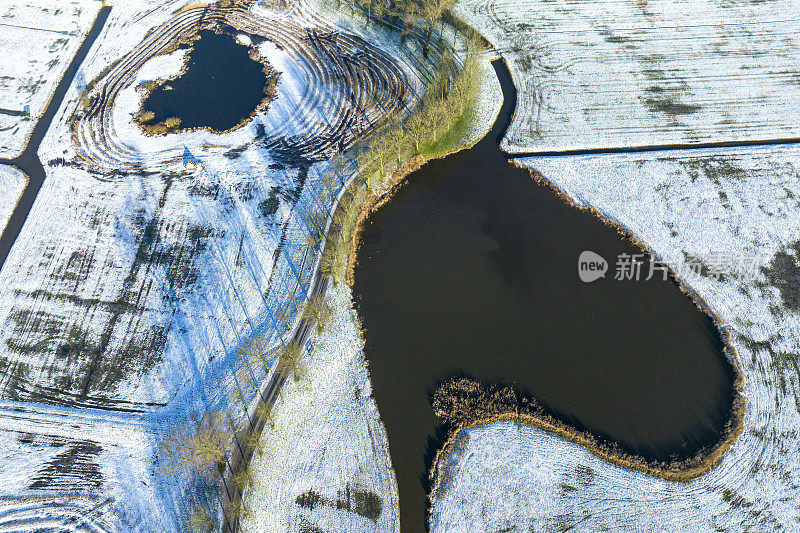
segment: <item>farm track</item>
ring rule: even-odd
[[[80,531],[90,533],[99,533],[114,531],[114,525],[106,519],[106,514],[113,505],[113,501],[108,499],[95,499],[90,497],[70,496],[61,496],[52,498],[35,497],[19,498],[0,498],[0,531]]]
[[[259,409],[254,409],[250,417],[250,424],[243,431],[239,432],[236,438],[232,456],[229,460],[229,465],[225,472],[221,494],[223,505],[233,502],[241,501],[242,492],[234,480],[235,475],[248,467],[255,449],[251,443],[242,437],[249,432],[260,436],[268,420]],[[268,382],[254,406],[265,405],[272,409],[281,389],[289,377],[287,374],[276,372]],[[308,339],[311,328],[316,324],[313,320],[302,319],[298,325],[290,342],[303,346]],[[327,290],[328,280],[320,276],[317,272],[310,296],[323,296]],[[222,530],[227,533],[234,533],[239,531],[239,515],[229,521],[226,516]]]
[[[241,502],[242,492],[234,480],[236,474],[247,468],[255,450],[252,440],[243,438],[249,433],[260,437],[268,420],[267,413],[271,412],[281,390],[290,375],[276,371],[270,378],[261,392],[254,400],[248,411],[249,425],[236,434],[232,457],[229,460],[224,476],[220,494],[223,505],[233,502]],[[304,346],[315,324],[314,320],[301,318],[289,342]],[[318,268],[314,275],[314,280],[308,297],[323,297],[327,290],[329,280],[321,275]],[[355,176],[340,195],[339,200],[349,194],[353,194],[366,183],[363,177]],[[240,526],[238,515],[229,521],[225,515],[222,529],[223,533],[238,533]],[[340,228],[329,225],[322,254],[323,256],[330,246],[331,238]],[[330,215],[331,222],[337,209],[342,208],[338,200]],[[266,405],[267,409],[258,409],[262,405]]]
[[[747,141],[728,141],[650,145],[623,147],[595,148],[564,150],[553,150],[522,152],[505,152],[510,159],[533,157],[556,156],[598,155],[607,154],[626,154],[669,151],[678,150],[696,150],[722,148],[736,148],[759,147],[800,144],[800,138],[783,138]]]

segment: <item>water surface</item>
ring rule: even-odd
[[[528,171],[513,167],[497,146],[514,106],[513,86],[504,64],[494,62],[506,98],[494,129],[476,147],[431,163],[414,173],[394,198],[374,215],[365,230],[355,275],[354,293],[363,324],[374,396],[387,431],[392,462],[398,479],[402,532],[425,532],[427,470],[432,454],[441,445],[442,427],[430,408],[430,395],[440,381],[465,374],[487,382],[509,382],[531,395],[555,417],[652,461],[686,458],[717,442],[732,410],[735,372],[722,353],[722,339],[710,319],[671,281],[621,281],[613,280],[617,255],[642,253],[595,217],[564,204],[550,189],[536,184]],[[578,277],[578,257],[583,250],[592,250],[610,261],[608,277],[584,284]]]
[[[162,123],[173,116],[181,120],[180,128],[204,127],[217,131],[224,131],[235,127],[252,114],[265,98],[269,90],[269,77],[264,71],[264,65],[249,56],[250,48],[236,42],[232,36],[226,33],[217,33],[211,30],[202,30],[189,51],[188,62],[184,72],[178,78],[161,83],[148,94],[142,106],[142,111],[154,113],[154,117],[143,124],[150,125]]]

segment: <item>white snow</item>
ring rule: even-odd
[[[4,229],[18,201],[27,182],[25,175],[17,169],[13,167],[5,165],[0,165],[0,232]]]
[[[522,159],[522,163],[538,171],[580,205],[591,205],[621,224],[679,271],[686,256],[728,258],[723,281],[687,271],[686,282],[699,293],[729,327],[744,368],[747,405],[744,432],[714,470],[688,483],[670,483],[607,464],[583,448],[531,427],[509,423],[497,423],[469,431],[460,452],[449,463],[447,484],[434,508],[432,531],[495,531],[505,527],[511,530],[570,531],[759,531],[796,529],[800,516],[797,487],[800,480],[800,433],[800,383],[796,365],[800,344],[800,309],[789,309],[761,270],[755,269],[755,277],[738,280],[733,269],[738,256],[758,256],[760,266],[768,267],[776,251],[787,252],[800,237],[800,146],[777,146],[762,148],[664,152],[655,154],[552,157]]]
[[[97,0],[21,0],[0,2],[0,50],[4,51],[0,65],[0,157],[10,158],[22,151],[36,121],[43,111],[61,77],[84,38],[101,6],[101,2]],[[24,116],[25,105],[29,106],[30,116]]]
[[[490,40],[508,60],[520,97],[515,117],[502,146],[512,152],[535,152],[585,148],[797,137],[800,131],[800,18],[795,0],[774,0],[767,2],[721,2],[713,0],[653,0],[645,2],[614,0],[583,1],[567,0],[460,0],[454,11]]]
[[[371,388],[362,351],[363,341],[351,302],[350,291],[343,282],[327,291],[335,313],[329,325],[313,339],[313,347],[303,361],[308,376],[298,382],[288,380],[275,410],[275,428],[266,427],[262,436],[263,455],[255,455],[252,464],[255,485],[244,497],[250,515],[243,523],[243,531],[296,531],[304,525],[317,527],[324,531],[346,533],[385,531],[397,531],[397,495],[393,471],[388,461],[388,443],[371,394]],[[336,509],[335,502],[340,498],[344,500],[348,484],[351,490],[371,491],[381,499],[381,511],[376,520],[346,509]],[[296,503],[297,497],[312,490],[330,503],[319,503],[311,509]]]
[[[293,298],[303,298],[317,252],[308,248],[308,212],[316,208],[330,209],[321,178],[327,162],[315,162],[306,169],[276,166],[275,156],[261,143],[255,141],[255,122],[222,136],[202,131],[151,138],[143,135],[129,120],[139,96],[131,87],[150,76],[172,74],[180,68],[181,52],[151,59],[130,79],[113,108],[115,153],[98,151],[83,159],[73,141],[71,118],[80,114],[79,89],[74,81],[39,150],[47,176],[26,222],[0,274],[0,391],[7,402],[0,405],[0,450],[10,481],[0,494],[10,496],[0,513],[28,515],[32,525],[48,526],[60,511],[30,512],[26,506],[30,498],[51,497],[52,506],[61,508],[59,484],[69,480],[69,491],[86,497],[85,505],[108,500],[99,529],[153,531],[181,530],[194,494],[195,481],[188,476],[164,476],[153,463],[164,435],[196,411],[227,410],[234,419],[243,416],[238,402],[248,402],[253,393],[236,381],[240,345],[254,334],[275,342],[294,320]],[[352,34],[380,49],[397,65],[392,72],[408,77],[411,88],[402,104],[412,106],[431,67],[411,38],[401,47],[397,32],[390,37],[382,27],[352,21],[329,5],[294,3],[287,12],[255,5],[248,20],[295,17],[288,27],[333,29]],[[80,69],[90,81],[134,48],[153,30],[172,18],[184,1],[139,0],[115,3],[105,27]],[[278,98],[261,118],[268,135],[298,133],[294,105],[302,100],[306,127],[337,103],[322,85],[302,99],[304,70],[267,45],[262,47],[282,69]],[[359,411],[379,446],[353,464],[351,488],[375,490],[385,503],[378,524],[393,524],[396,504],[374,408],[366,392]],[[81,450],[79,465],[100,473],[100,483],[58,472],[59,453]],[[38,447],[40,441],[17,437],[23,433],[53,436],[61,448]],[[180,164],[184,145],[202,163],[191,172]],[[54,472],[53,480],[36,486],[34,476],[44,468]],[[118,172],[133,162],[142,166],[141,171]],[[363,517],[356,514],[344,519],[346,524],[358,524]],[[366,383],[363,375],[350,378],[353,386]],[[316,129],[299,131],[312,137]]]
[[[479,61],[480,75],[480,86],[473,107],[473,113],[471,126],[461,141],[461,145],[470,145],[482,139],[491,128],[496,120],[503,102],[503,97],[500,85],[491,62],[496,56],[491,52],[485,52]]]
[[[49,527],[64,531],[105,531],[152,530],[150,525],[161,522],[160,530],[167,530],[169,521],[168,499],[152,492],[159,482],[159,473],[146,458],[152,457],[154,437],[148,424],[133,417],[117,416],[105,412],[3,401],[0,405],[0,477],[4,481],[0,501],[0,531],[30,531]],[[135,505],[139,501],[147,501],[147,506]]]

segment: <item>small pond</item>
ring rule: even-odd
[[[183,72],[176,79],[160,80],[145,96],[140,115],[140,123],[147,131],[158,132],[158,126],[166,127],[173,131],[179,129],[206,128],[216,132],[226,131],[242,124],[266,101],[273,96],[276,76],[268,65],[250,57],[252,48],[239,43],[228,33],[218,33],[209,29],[199,31],[199,38],[192,43]],[[174,118],[180,121],[177,127]]]
[[[494,62],[506,100],[493,130],[475,147],[430,163],[411,175],[393,199],[372,216],[364,231],[355,274],[354,295],[363,324],[374,396],[387,431],[392,462],[397,474],[402,532],[425,532],[427,476],[433,454],[442,445],[443,429],[431,408],[431,395],[441,382],[463,374],[488,383],[508,383],[534,398],[555,418],[649,461],[666,461],[686,458],[718,442],[731,415],[735,396],[735,369],[724,356],[722,338],[709,317],[700,311],[672,280],[662,281],[660,274],[645,282],[647,264],[640,280],[615,280],[617,256],[642,252],[594,216],[567,205],[548,188],[535,182],[528,171],[512,166],[497,145],[513,112],[515,96],[509,73],[501,62]],[[578,277],[578,257],[587,249],[606,258],[610,267],[607,276],[587,284]]]

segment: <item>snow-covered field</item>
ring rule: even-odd
[[[23,0],[0,2],[0,49],[4,53],[0,65],[0,157],[11,158],[23,149],[37,118],[43,111],[55,87],[89,29],[102,4],[99,0]]]
[[[275,429],[267,427],[262,435],[263,454],[254,456],[252,464],[256,483],[244,496],[249,515],[242,525],[245,532],[290,531],[323,531],[333,533],[392,531],[397,529],[397,495],[393,471],[389,463],[386,436],[375,406],[362,350],[363,340],[351,301],[350,290],[343,282],[327,291],[335,312],[326,329],[312,340],[313,346],[302,362],[308,373],[300,382],[288,380],[274,411]]]
[[[190,478],[164,476],[154,462],[164,434],[192,414],[249,403],[250,398],[237,381],[238,347],[254,334],[277,340],[294,321],[295,299],[303,298],[317,254],[309,244],[311,214],[331,208],[323,177],[328,151],[312,138],[330,127],[331,110],[349,109],[336,68],[316,70],[313,62],[331,51],[313,30],[349,35],[347,43],[367,43],[410,84],[403,105],[412,105],[431,69],[420,56],[419,42],[346,17],[349,8],[313,2],[259,2],[235,21],[248,25],[248,34],[275,31],[282,48],[260,43],[261,51],[281,73],[277,100],[247,126],[223,136],[200,132],[149,138],[130,124],[139,82],[178,71],[182,52],[157,57],[138,43],[164,44],[158,28],[191,27],[198,10],[177,11],[186,0],[119,1],[81,68],[81,80],[115,80],[105,119],[80,121],[77,78],[39,150],[48,177],[0,276],[0,475],[0,529],[47,527],[154,531],[181,530],[195,486]],[[693,257],[715,265],[720,256],[762,255],[764,270],[740,281],[728,270],[721,279],[695,274],[686,279],[730,326],[746,372],[746,430],[716,470],[688,484],[670,484],[608,465],[574,445],[531,428],[499,423],[470,431],[434,509],[434,531],[553,530],[757,530],[798,528],[798,460],[800,309],[791,289],[800,254],[800,148],[778,148],[525,160],[580,203],[592,205],[624,225],[677,268]],[[520,91],[519,106],[505,146],[521,151],[792,136],[798,130],[798,26],[790,0],[755,3],[510,2],[463,0],[458,12],[494,42],[508,59]],[[359,335],[344,287],[332,289],[338,315],[307,356],[308,380],[288,385],[276,411],[276,431],[266,430],[249,501],[248,531],[395,531],[396,492],[382,427],[369,394]],[[50,52],[63,69],[99,6],[99,2],[55,3],[60,26],[76,34]],[[25,133],[15,121],[8,130],[0,113],[0,155],[23,147]],[[493,119],[498,105],[496,84],[487,84],[478,116]],[[33,115],[53,90],[38,82]],[[382,77],[368,62],[348,57],[350,67]],[[0,77],[0,92],[22,85]],[[83,7],[67,23],[66,6]],[[16,40],[11,57],[24,57]],[[186,156],[200,167],[184,168]]]
[[[0,165],[0,232],[4,229],[23,190],[27,182],[25,175],[17,169],[13,167],[5,165]]]
[[[231,22],[249,24],[248,31],[277,30],[272,42],[295,43],[280,50],[265,42],[259,45],[279,72],[278,98],[246,126],[223,136],[202,132],[147,138],[128,124],[132,104],[131,85],[152,74],[172,74],[180,65],[180,53],[154,58],[136,46],[147,37],[152,42],[176,17],[191,21],[198,8],[178,12],[184,1],[140,0],[117,3],[81,69],[86,80],[97,79],[95,96],[112,77],[121,96],[107,110],[113,121],[94,130],[99,140],[84,143],[71,128],[81,117],[80,86],[74,81],[38,151],[48,176],[0,275],[0,400],[0,455],[9,480],[2,490],[0,516],[26,516],[31,524],[65,523],[75,528],[95,518],[99,529],[166,531],[183,529],[195,480],[162,475],[155,456],[165,434],[194,413],[225,409],[235,421],[253,395],[236,377],[243,364],[238,348],[254,334],[273,341],[286,334],[308,287],[318,251],[311,241],[314,213],[330,210],[333,193],[323,179],[328,151],[318,151],[313,139],[338,112],[352,117],[345,146],[369,133],[379,119],[387,120],[415,102],[424,81],[431,76],[431,61],[422,58],[419,39],[409,38],[401,46],[398,33],[349,19],[349,9],[311,2],[259,2]],[[59,517],[69,502],[52,499],[69,494],[81,496],[78,508],[85,519]],[[346,80],[336,77],[343,70],[370,81],[348,93]],[[406,84],[403,92],[387,81],[389,71],[374,68],[381,62]],[[131,66],[125,59],[143,61],[125,77],[114,77],[115,70]],[[391,494],[381,492],[388,518],[394,509]],[[102,140],[114,150],[92,151]],[[355,94],[361,115],[348,108]],[[303,56],[314,42],[316,57]],[[257,380],[263,377],[263,369],[251,368]],[[346,168],[340,177],[348,180],[353,170]],[[197,169],[184,167],[186,157]],[[52,506],[36,499],[50,497]]]
[[[532,158],[520,161],[539,172],[580,205],[590,205],[622,225],[685,275],[684,280],[699,293],[729,327],[744,369],[747,405],[744,432],[714,470],[690,482],[678,485],[606,464],[581,447],[530,427],[511,423],[497,423],[467,431],[449,459],[445,483],[440,486],[432,520],[433,531],[697,531],[788,531],[800,528],[800,458],[800,371],[800,216],[800,146],[778,146],[766,148],[676,151],[654,154]],[[693,257],[716,269],[699,274],[684,266]],[[756,268],[739,279],[741,260],[755,260]]]
[[[396,484],[389,458],[385,432],[373,400],[363,353],[363,339],[351,299],[350,289],[342,283],[327,290],[335,314],[329,325],[313,342],[313,347],[303,363],[309,374],[299,384],[288,380],[274,411],[275,430],[266,429],[261,439],[263,454],[254,458],[252,465],[255,485],[245,496],[245,506],[250,513],[243,523],[243,531],[317,531],[349,533],[354,532],[394,532],[398,530]],[[482,85],[471,127],[463,141],[466,145],[480,139],[492,125],[502,102],[502,94],[488,55],[481,61]],[[337,509],[347,502],[348,486],[354,503],[356,491],[360,491],[359,498],[379,496],[381,513],[376,518],[354,511],[356,504],[351,504],[351,509]]]
[[[75,106],[74,99],[61,108],[59,126],[49,132],[39,151],[49,173],[22,233],[3,270],[0,283],[13,297],[0,302],[0,322],[6,324],[6,341],[0,349],[8,368],[0,380],[5,395],[31,399],[43,394],[46,399],[109,407],[118,401],[143,410],[172,401],[179,390],[190,391],[212,363],[223,374],[230,355],[245,337],[258,330],[275,340],[280,315],[291,296],[301,297],[306,291],[316,252],[305,245],[312,228],[307,220],[315,210],[329,210],[332,198],[320,179],[325,166],[312,146],[306,151],[292,143],[292,135],[310,137],[305,120],[293,131],[298,109],[317,114],[348,97],[335,80],[306,94],[303,85],[310,80],[278,54],[274,65],[281,71],[277,100],[245,127],[218,136],[205,131],[148,138],[130,124],[134,83],[160,69],[168,75],[180,69],[180,53],[152,58],[123,87],[111,114],[119,126],[108,133],[119,135],[120,141],[96,142],[80,138],[76,148],[67,118]],[[253,18],[292,20],[297,34],[320,27],[317,12],[310,4],[297,5],[295,15],[267,10]],[[88,59],[93,66],[105,43],[116,48],[125,36],[131,46],[141,37],[140,27],[116,28],[119,21],[132,19],[123,9],[111,15],[117,39],[106,39],[108,28]],[[409,58],[396,70],[412,83],[401,104],[411,104],[420,81]],[[187,151],[201,166],[193,172],[183,169],[183,154]],[[119,173],[129,155],[137,166],[134,172]],[[208,393],[217,396],[227,393],[214,385]],[[406,47],[395,54],[400,58],[414,53]],[[89,164],[76,157],[77,149]]]
[[[70,408],[2,400],[0,404],[0,479],[4,480],[0,494],[0,531],[168,531],[174,529],[175,502],[164,496],[163,481],[157,468],[153,468],[155,447],[160,437],[150,421],[134,415],[117,414],[99,410]]]
[[[796,0],[741,2],[709,0],[594,1],[560,0],[460,0],[454,11],[486,37],[507,57],[520,97],[514,120],[503,146],[511,152],[542,151],[600,147],[613,147],[796,137],[800,136],[800,19]]]

